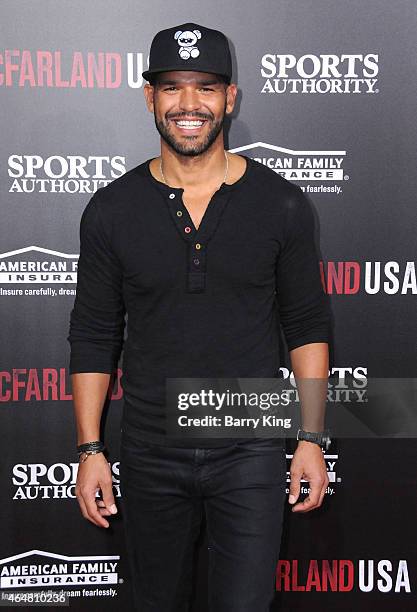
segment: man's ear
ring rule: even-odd
[[[154,94],[155,90],[154,86],[153,86],[148,83],[146,83],[143,88],[146,104],[149,111],[153,113],[154,111]]]
[[[226,92],[226,114],[229,114],[233,111],[235,104],[237,92],[237,88],[236,84],[232,83],[227,87]]]

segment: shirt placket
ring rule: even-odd
[[[186,272],[187,284],[187,293],[200,293],[205,291],[206,283],[207,253],[207,246],[215,232],[231,194],[223,185],[213,196],[207,207],[198,229],[195,228],[190,215],[182,200],[184,190],[169,188],[164,191],[164,197],[175,225],[181,237],[187,244],[187,268]]]

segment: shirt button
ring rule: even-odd
[[[195,247],[197,250],[201,249],[201,245],[200,243],[196,243],[195,246]]]
[[[191,227],[187,226],[184,228],[185,233],[186,232],[187,233],[191,232]]]
[[[175,198],[175,194],[174,193],[170,193],[169,196],[170,199],[174,199]]]
[[[200,261],[198,258],[196,258],[193,260],[195,265],[199,265]]]
[[[182,212],[181,210],[178,210],[176,213],[178,217],[181,217],[183,213]]]

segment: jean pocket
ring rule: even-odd
[[[285,441],[281,438],[250,438],[250,439],[239,441],[236,445],[237,448],[241,448],[250,451],[285,451]]]
[[[156,446],[151,443],[149,443],[143,440],[131,437],[126,432],[122,431],[120,444],[121,454],[125,452],[132,453],[137,454],[135,455],[141,454],[140,455],[148,453]]]

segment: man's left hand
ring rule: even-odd
[[[289,503],[294,504],[300,496],[300,482],[302,478],[308,481],[310,486],[310,490],[309,494],[303,501],[298,503],[292,508],[292,512],[307,512],[312,510],[321,506],[329,481],[323,454],[321,447],[315,443],[303,440],[298,443],[296,451],[294,453],[290,468],[290,475],[291,479],[290,488]]]

